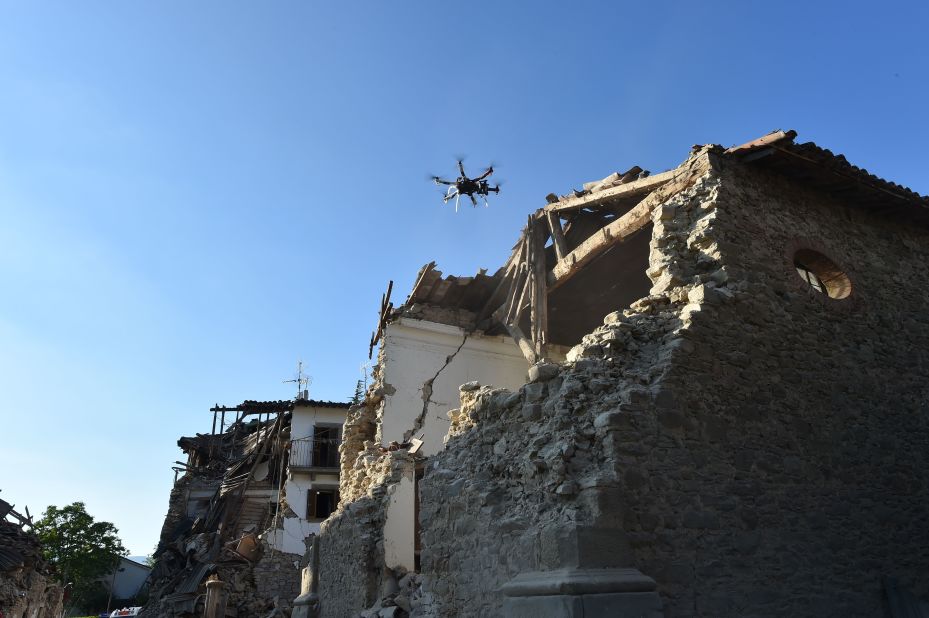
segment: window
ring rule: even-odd
[[[319,489],[317,490],[309,490],[308,494],[307,515],[307,520],[322,520],[326,518],[336,509],[339,500],[338,491],[335,489]]]
[[[808,249],[799,249],[794,255],[794,267],[801,278],[807,285],[812,292],[823,294],[831,298],[838,299],[846,298],[851,294],[852,284],[846,273],[833,261],[821,253]]]
[[[313,466],[325,468],[339,468],[339,428],[332,426],[317,425],[314,427],[313,444]]]
[[[816,291],[822,293],[827,293],[825,287],[818,277],[805,264],[795,261],[795,268],[805,282]]]

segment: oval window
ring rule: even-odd
[[[803,281],[814,291],[835,299],[842,299],[848,297],[851,293],[852,287],[850,279],[842,269],[830,259],[821,253],[808,249],[800,249],[794,255],[794,266]]]

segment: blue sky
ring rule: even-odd
[[[300,357],[307,363],[315,398],[345,400],[353,392],[386,281],[395,279],[395,299],[403,301],[420,266],[434,258],[443,272],[466,275],[502,264],[528,213],[544,204],[544,196],[637,164],[657,172],[680,163],[693,143],[739,144],[776,128],[790,128],[881,176],[929,194],[926,32],[929,4],[913,2],[459,3],[393,2],[0,2],[0,394],[0,497],[35,511],[81,499],[95,516],[114,522],[133,555],[152,551],[166,509],[178,436],[209,431],[211,404],[291,397],[290,378]],[[472,171],[493,159],[506,183],[490,209],[444,208],[427,173],[453,174],[456,153],[467,153]]]

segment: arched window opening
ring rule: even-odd
[[[809,287],[811,291],[823,294],[831,298],[838,299],[846,298],[851,294],[852,286],[849,277],[836,263],[821,253],[808,249],[800,249],[794,255],[794,267],[801,278]]]

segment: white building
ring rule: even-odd
[[[445,449],[444,440],[450,425],[449,411],[459,406],[459,386],[473,382],[516,390],[527,381],[528,361],[511,334],[499,328],[486,328],[488,316],[481,315],[482,306],[495,288],[501,274],[490,277],[481,272],[473,278],[443,277],[430,263],[420,273],[410,297],[397,312],[383,315],[375,339],[380,341],[381,349],[378,357],[382,398],[380,405],[378,430],[381,445],[386,448],[392,443],[407,444],[413,439],[423,441],[416,450],[418,456],[430,457]],[[417,571],[417,471],[411,468],[402,479],[389,490],[390,498],[384,529],[385,561],[388,567]],[[567,349],[562,346],[548,345],[547,358],[562,360]]]
[[[305,399],[297,399],[292,408],[289,460],[286,479],[284,483],[284,495],[288,506],[296,516],[282,518],[283,527],[269,543],[281,551],[302,555],[305,550],[305,540],[308,536],[319,532],[321,522],[337,507],[339,499],[339,448],[342,430],[349,404]]]
[[[151,572],[151,567],[122,556],[117,569],[100,579],[111,593],[113,600],[129,600],[137,595]]]

